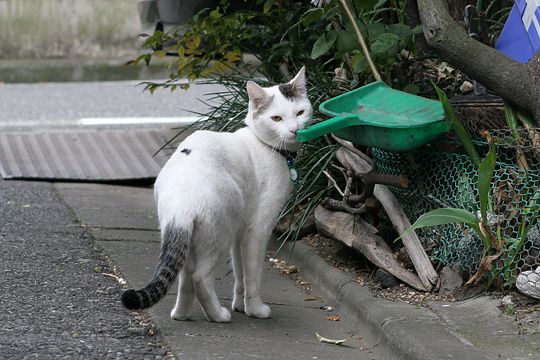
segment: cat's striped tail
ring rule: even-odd
[[[184,229],[170,225],[167,225],[162,231],[162,242],[159,260],[152,278],[148,284],[140,290],[129,289],[122,293],[121,301],[125,307],[132,310],[144,309],[153,305],[165,296],[168,290],[177,276],[186,259],[187,254],[189,250],[189,245],[191,233],[191,229],[188,231]]]

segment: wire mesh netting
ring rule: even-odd
[[[506,286],[514,284],[520,272],[531,278],[540,278],[540,248],[540,227],[538,220],[540,213],[540,129],[521,129],[517,131],[504,130],[491,130],[487,136],[497,147],[497,163],[491,183],[490,197],[492,205],[487,217],[490,226],[504,243],[504,251],[501,257],[496,261],[490,274],[491,280],[495,280]],[[447,152],[423,147],[420,151],[405,153],[393,153],[377,149],[372,150],[377,171],[383,173],[409,176],[409,187],[405,189],[391,187],[394,193],[400,201],[409,217],[413,221],[423,214],[436,208],[449,207],[464,209],[479,215],[478,172],[477,167],[466,154],[457,152]],[[463,224],[451,224],[416,230],[430,252],[431,258],[444,264],[453,266],[468,274],[473,274],[478,268],[483,252],[483,243],[479,236],[470,228]],[[476,146],[485,154],[489,147],[486,141],[477,141]],[[540,289],[540,282],[535,289]],[[449,144],[450,148],[456,146]]]

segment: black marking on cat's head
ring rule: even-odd
[[[184,154],[189,155],[191,153],[191,149],[185,148],[183,149],[179,152],[186,153]]]
[[[307,95],[306,86],[305,67],[302,67],[292,80],[287,83],[278,85],[279,90],[283,95],[284,97],[291,101],[294,101],[299,98]]]
[[[280,84],[278,87],[279,91],[281,92],[283,96],[289,100],[293,101],[301,95],[298,91],[298,89],[291,83],[288,83],[284,84]]]

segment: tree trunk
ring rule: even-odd
[[[485,45],[471,38],[467,34],[454,20],[449,13],[444,0],[417,0],[420,15],[424,29],[424,34],[428,43],[432,47],[447,61],[504,98],[530,112],[538,124],[540,120],[540,71],[540,52],[527,64],[518,63],[495,49]]]

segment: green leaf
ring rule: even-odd
[[[356,9],[363,10],[368,11],[366,10],[371,10],[374,8],[378,1],[376,0],[353,0],[354,6]]]
[[[496,151],[494,146],[492,145],[488,153],[479,165],[478,184],[481,217],[483,222],[487,224],[487,212],[489,200],[489,193],[491,186],[491,182],[493,175],[496,163]]]
[[[354,36],[350,33],[343,31],[339,31],[341,32],[338,32],[336,45],[339,50],[345,52],[350,52],[358,48],[359,46]]]
[[[155,52],[154,50],[154,55],[159,57],[160,58],[164,58],[166,55],[166,51],[164,50],[156,50]]]
[[[374,7],[374,9],[376,9],[380,8],[385,5],[388,0],[379,0]]]
[[[336,40],[337,38],[337,33],[332,31],[332,32],[322,34],[315,42],[312,51],[311,58],[316,59],[321,56],[328,52]]]
[[[387,26],[388,30],[395,34],[399,36],[400,39],[404,41],[405,40],[411,36],[412,36],[412,31],[410,27],[407,25],[398,23],[396,24],[392,24]]]
[[[375,55],[383,55],[390,54],[392,51],[397,50],[397,46],[399,42],[399,38],[396,34],[390,33],[382,33],[371,45],[371,52]]]
[[[453,129],[458,137],[462,143],[466,151],[473,162],[478,165],[480,161],[480,158],[475,148],[471,138],[467,131],[464,127],[461,121],[455,112],[448,99],[446,95],[436,84],[432,82],[441,102],[445,112],[449,126]]]
[[[361,57],[353,66],[354,66],[354,71],[357,73],[364,73],[367,69],[369,64],[368,63],[367,59],[365,57]]]
[[[221,19],[222,15],[219,10],[219,8],[212,10],[209,15],[209,18],[213,20]]]
[[[354,72],[359,73],[363,73],[366,69],[368,65],[368,63],[366,58],[363,53],[359,53],[354,55],[351,57],[351,64],[353,67]]]
[[[512,130],[514,130],[518,128],[517,118],[516,117],[516,113],[513,108],[509,103],[505,101],[504,104],[504,112],[506,120],[508,127]]]
[[[368,36],[370,41],[372,42],[379,38],[382,34],[386,33],[386,28],[384,24],[380,23],[369,23],[367,26]]]
[[[523,123],[525,127],[534,128],[536,127],[536,124],[531,115],[527,113],[520,110],[518,110],[517,113],[518,119]]]
[[[477,227],[479,222],[477,218],[473,213],[463,209],[453,208],[439,208],[431,211],[420,216],[416,221],[410,228],[412,230],[420,228],[440,225],[458,223],[464,223],[466,224]]]
[[[464,223],[472,227],[481,236],[478,218],[472,213],[464,209],[450,208],[439,208],[441,209],[436,209],[422,215],[416,220],[414,224],[397,238],[396,241],[405,235],[417,229],[427,227],[449,224]]]
[[[273,0],[266,0],[263,7],[263,13],[265,14],[269,13],[272,7],[275,3],[277,1]]]
[[[322,8],[314,8],[307,10],[302,17],[302,22],[304,26],[308,26],[313,23],[320,19],[323,16],[324,12]]]
[[[534,218],[540,216],[540,191],[536,191],[532,197],[528,200],[527,204],[523,207],[522,214],[531,216]]]

